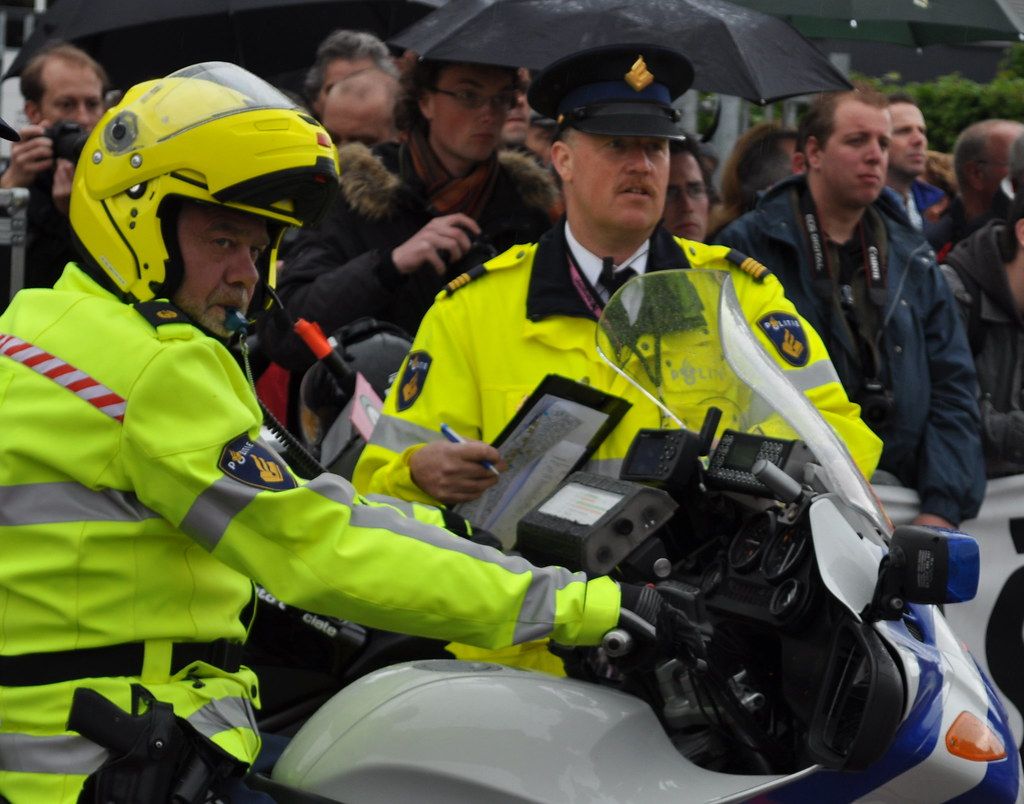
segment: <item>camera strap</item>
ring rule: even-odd
[[[833,249],[837,258],[839,246],[829,241],[821,226],[815,203],[808,188],[801,192],[794,190],[797,195],[798,216],[811,259],[812,281],[815,294],[827,304],[832,318],[838,312],[856,349],[865,387],[885,388],[881,380],[881,358],[878,347],[882,334],[881,324],[888,301],[888,274],[886,230],[876,211],[870,206],[865,209],[854,234],[860,241],[863,270],[847,277],[832,269]],[[869,325],[857,303],[855,284],[859,274],[863,278],[865,299],[874,309],[873,328]]]

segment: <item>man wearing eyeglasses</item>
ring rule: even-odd
[[[708,225],[710,203],[707,181],[700,164],[698,146],[691,136],[682,141],[670,143],[669,181],[667,186],[663,226],[675,236],[704,243]]]
[[[371,149],[354,142],[340,148],[342,194],[319,231],[301,234],[287,255],[279,292],[290,314],[316,322],[329,333],[361,317],[370,315],[413,333],[438,292],[460,273],[514,244],[536,240],[550,225],[549,212],[558,196],[551,178],[527,155],[500,151],[502,126],[517,98],[518,80],[515,69],[458,63],[417,61],[404,78],[395,121],[405,136],[402,143],[383,143]],[[305,345],[279,321],[268,315],[260,326],[261,345],[274,361],[295,372],[306,370],[314,360]]]
[[[30,123],[19,130],[21,141],[11,145],[10,158],[0,178],[0,189],[28,188],[30,192],[26,254],[25,287],[51,287],[68,262],[78,258],[71,241],[68,210],[74,164],[65,154],[55,153],[54,125],[73,122],[86,134],[91,131],[104,111],[104,92],[109,82],[105,70],[85,52],[70,44],[56,44],[34,56],[26,65],[20,76],[20,90],[25,100],[24,113]]]
[[[1009,150],[1014,140],[1024,132],[1024,123],[1002,119],[986,119],[973,124],[962,131],[954,144],[954,165],[958,186],[958,194],[934,226],[926,228],[927,239],[936,251],[941,263],[953,246],[994,219],[1005,219],[1013,192],[1005,193],[1001,186],[1009,171]]]

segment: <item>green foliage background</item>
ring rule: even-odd
[[[857,77],[887,93],[903,91],[915,98],[928,124],[929,148],[942,151],[951,151],[958,133],[973,122],[988,118],[1003,118],[1024,121],[1024,43],[1009,47],[995,79],[985,84],[980,84],[954,73],[930,82],[900,84],[898,75],[882,79]]]

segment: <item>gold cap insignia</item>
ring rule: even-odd
[[[175,311],[167,309],[157,311],[156,315],[160,318],[165,319],[173,319],[179,317]]]
[[[651,84],[654,80],[654,75],[649,71],[645,62],[642,56],[638,56],[638,58],[633,64],[630,70],[624,75],[624,79],[635,91],[640,92]]]

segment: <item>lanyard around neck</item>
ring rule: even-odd
[[[837,278],[832,272],[831,257],[812,195],[808,189],[799,194],[800,219],[810,253],[815,292],[823,299],[832,299]],[[880,309],[884,309],[888,298],[887,283],[888,279],[887,262],[884,258],[882,241],[877,235],[881,222],[874,220],[870,209],[866,209],[857,225],[856,235],[861,239],[865,281],[870,301]],[[840,289],[841,297],[851,292],[846,285],[846,290]],[[847,299],[842,298],[841,302],[845,304]],[[867,218],[869,225],[864,225]]]

